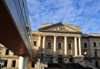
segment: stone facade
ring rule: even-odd
[[[67,24],[65,24],[61,22],[60,23],[54,24],[50,23],[40,24],[40,29],[39,27],[38,31],[32,31],[33,40],[34,46],[33,45],[34,53],[34,60],[32,61],[29,61],[28,67],[30,68],[28,69],[35,69],[33,68],[32,67],[32,62],[34,62],[35,68],[37,68],[37,59],[41,57],[41,54],[43,54],[43,59],[46,60],[50,63],[80,63],[80,65],[82,61],[84,61],[83,59],[85,55],[87,57],[85,58],[89,61],[87,62],[91,62],[91,65],[100,67],[100,54],[99,56],[100,50],[100,34],[95,34],[91,33],[87,34],[82,34],[82,31],[81,31],[79,26],[75,26]],[[4,55],[6,51],[6,48],[5,48],[3,49],[2,50],[2,55],[1,53],[2,57],[1,58],[5,60],[8,60],[8,63],[6,68],[12,68],[12,60],[16,60],[16,64],[15,68],[18,68],[18,56],[14,55],[13,54],[10,50],[9,55],[10,56]],[[86,53],[88,54],[83,54]]]
[[[7,63],[6,66],[4,66],[5,64],[4,63],[0,63],[3,67],[2,69],[18,69],[19,61],[19,57],[11,51],[10,50],[7,52],[8,47],[7,49],[4,45],[0,44],[0,46],[2,49],[1,50],[0,59],[2,59],[6,61],[7,59]],[[32,66],[32,61],[29,61],[28,64],[28,69],[35,69],[36,65],[35,67],[35,63],[33,68]],[[14,67],[13,65],[13,61],[15,61]]]

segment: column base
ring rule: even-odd
[[[75,57],[74,61],[75,59],[75,63],[79,63],[79,62],[83,61],[84,56],[82,55],[77,55],[73,56]]]
[[[69,63],[69,57],[70,56],[66,55],[64,57],[64,63]]]
[[[58,55],[53,55],[53,63],[58,63]]]
[[[65,58],[64,59],[64,63],[69,63],[69,58],[67,57]]]

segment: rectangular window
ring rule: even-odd
[[[95,51],[95,57],[97,57],[97,51]]]
[[[94,47],[96,47],[96,42],[94,42]]]
[[[4,67],[7,67],[7,60],[5,60],[4,63]]]
[[[61,43],[58,43],[58,49],[61,49]]]
[[[32,68],[36,67],[35,66],[35,63],[33,61],[32,63]]]
[[[51,49],[51,43],[48,43],[48,49]]]
[[[68,43],[68,48],[71,49],[71,43]]]
[[[84,43],[84,47],[87,48],[87,43]]]
[[[36,41],[34,41],[34,46],[36,46]]]
[[[15,67],[16,63],[15,59],[12,64],[12,67]]]
[[[6,49],[6,55],[9,55],[9,49]]]

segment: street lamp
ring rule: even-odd
[[[43,60],[43,56],[44,52],[42,50],[41,55],[41,60]]]
[[[85,56],[84,60],[86,60],[87,52],[84,52],[84,56]]]

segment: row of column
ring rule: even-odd
[[[78,50],[77,45],[77,37],[74,37],[75,49],[75,56],[77,56],[78,55],[78,51],[77,48]],[[82,55],[81,54],[81,38],[78,38],[79,48],[79,55]]]
[[[67,55],[68,53],[68,47],[67,44],[68,46],[67,42],[67,38],[69,37],[65,36],[64,39],[64,54]],[[75,56],[77,56],[78,54],[77,41],[77,37],[74,37],[74,41],[75,51]],[[56,44],[57,40],[57,36],[54,36],[54,54],[56,54],[56,50],[57,42]],[[46,40],[46,36],[43,36],[43,51],[45,55],[45,50]],[[79,55],[82,55],[81,54],[81,38],[78,38],[79,48]],[[37,53],[41,54],[41,40],[42,36],[39,36],[39,52]]]

